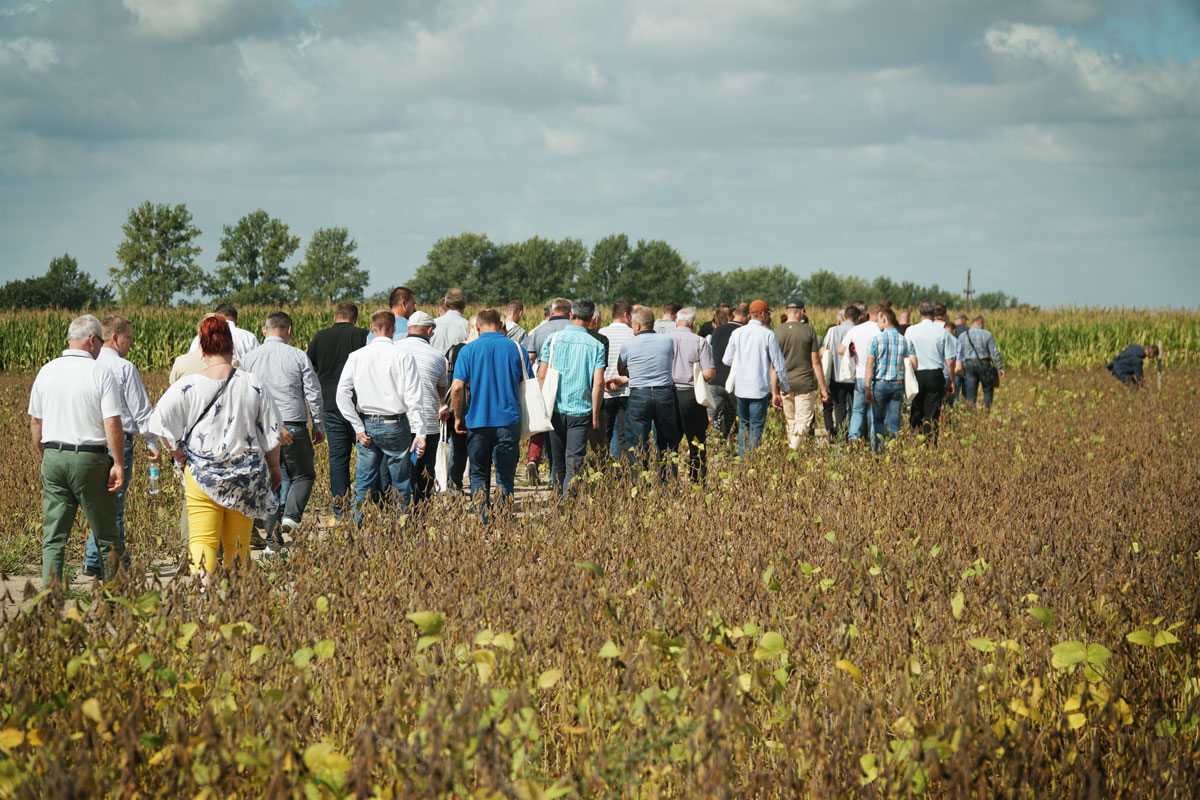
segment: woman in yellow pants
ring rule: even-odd
[[[272,400],[254,376],[232,366],[233,345],[231,333],[225,318],[212,314],[201,322],[199,340],[207,366],[202,372],[181,378],[164,393],[153,414],[149,426],[174,452],[176,460],[185,467],[185,485],[189,532],[189,557],[192,572],[212,572],[216,567],[218,549],[223,546],[225,567],[239,560],[249,563],[249,542],[253,519],[265,517],[277,507],[276,492],[280,484],[279,444],[282,422]]]

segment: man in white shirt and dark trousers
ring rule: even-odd
[[[934,304],[929,301],[922,301],[919,306],[920,322],[907,328],[904,335],[917,359],[915,374],[919,389],[918,394],[913,398],[910,415],[910,426],[937,441],[937,426],[943,401],[947,395],[952,395],[955,388],[953,377],[957,352],[957,342],[945,329],[944,324],[934,320]]]
[[[606,337],[609,343],[605,375],[606,389],[603,402],[606,423],[605,442],[609,442],[609,451],[612,458],[618,461],[626,451],[625,440],[625,417],[629,399],[629,388],[627,384],[617,386],[611,381],[618,376],[618,364],[621,347],[634,336],[631,324],[632,303],[623,299],[619,299],[612,304],[612,323],[597,332]],[[609,390],[610,385],[615,388]]]
[[[391,311],[375,311],[371,318],[371,330],[376,336],[368,345],[350,354],[337,385],[337,406],[355,431],[357,447],[355,524],[361,526],[364,502],[377,491],[380,472],[387,471],[389,491],[396,492],[397,513],[402,513],[411,499],[411,473],[410,447],[419,459],[424,453],[426,424],[420,370],[414,357],[396,347],[392,340],[395,318]]]
[[[722,357],[723,363],[730,366],[733,377],[739,424],[739,456],[744,456],[758,447],[765,425],[768,405],[781,410],[783,406],[782,393],[790,391],[784,358],[775,334],[764,325],[771,312],[765,301],[758,299],[749,305],[750,319],[745,325],[733,331]]]
[[[424,419],[424,429],[415,433],[423,433],[425,437],[425,451],[421,456],[413,459],[413,473],[410,480],[412,501],[416,504],[431,496],[435,489],[435,462],[440,436],[440,420],[449,417],[449,410],[443,415],[441,411],[443,398],[448,387],[448,362],[445,356],[432,347],[429,340],[436,324],[434,319],[424,312],[416,311],[407,318],[407,337],[396,342],[396,348],[414,357],[421,375]]]
[[[44,526],[42,557],[42,585],[44,589],[63,579],[64,550],[78,509],[81,505],[98,545],[102,576],[105,580],[123,556],[123,545],[117,534],[116,497],[124,482],[124,436],[121,417],[121,396],[111,372],[95,362],[103,343],[101,325],[93,315],[84,315],[73,320],[67,332],[68,348],[60,357],[43,366],[33,384],[28,410],[33,446],[41,462]]]
[[[117,384],[122,404],[121,416],[124,435],[124,463],[123,484],[116,497],[118,535],[125,550],[124,500],[132,481],[134,435],[141,433],[146,443],[151,464],[160,464],[160,451],[157,438],[148,432],[148,422],[153,408],[136,366],[125,358],[132,345],[132,322],[123,316],[113,315],[104,319],[101,325],[104,343],[96,360],[98,364],[109,370]],[[94,535],[89,533],[85,549],[86,554],[82,573],[95,578],[101,575],[101,559]],[[127,567],[130,562],[127,548],[123,563]]]
[[[265,520],[265,532],[268,542],[276,546],[284,545],[282,533],[291,533],[300,525],[315,483],[314,445],[320,445],[325,440],[323,395],[318,378],[306,352],[289,344],[293,334],[292,320],[286,312],[276,311],[268,316],[262,330],[264,338],[263,344],[245,356],[244,370],[256,377],[268,391],[284,423],[281,438],[280,458],[282,469],[279,510]],[[312,422],[311,437],[308,426],[310,415]]]

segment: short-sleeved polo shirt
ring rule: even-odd
[[[122,412],[122,401],[118,385],[110,370],[97,363],[87,351],[68,349],[61,356],[42,367],[34,381],[27,414],[42,421],[41,441],[96,445],[107,444],[104,420],[113,417],[120,419]]]
[[[786,322],[775,332],[786,364],[789,388],[796,393],[810,393],[817,390],[818,384],[813,368],[812,355],[819,352],[820,341],[814,329],[807,322]]]
[[[572,325],[549,337],[542,346],[539,356],[539,363],[550,364],[553,351],[553,368],[559,372],[559,379],[555,407],[560,414],[570,416],[590,415],[592,411],[591,400],[592,380],[596,369],[605,369],[604,345],[592,336],[585,328]]]
[[[463,346],[456,359],[454,367],[454,380],[463,380],[470,388],[470,405],[464,420],[467,428],[505,427],[520,423],[519,385],[525,377],[526,360],[522,348],[501,332],[483,332],[479,338]]]
[[[674,341],[672,337],[650,331],[642,331],[621,345],[618,362],[625,365],[628,373],[630,389],[664,387],[673,387],[672,368],[674,353]]]

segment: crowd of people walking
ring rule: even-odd
[[[543,462],[552,494],[566,495],[592,453],[598,463],[639,463],[667,478],[682,464],[690,481],[706,479],[709,438],[730,439],[736,423],[738,455],[746,456],[760,446],[770,408],[782,410],[788,447],[799,449],[809,440],[869,444],[875,451],[900,433],[906,403],[909,428],[935,440],[944,408],[959,401],[990,407],[1004,370],[1003,357],[982,316],[949,320],[944,305],[922,302],[916,325],[885,301],[847,305],[821,338],[811,325],[802,299],[788,300],[777,326],[767,302],[721,304],[697,331],[697,309],[668,303],[662,315],[622,299],[612,304],[609,324],[602,327],[602,309],[588,299],[555,298],[528,329],[520,301],[465,317],[467,298],[460,288],[447,291],[434,316],[419,309],[412,291],[399,286],[361,329],[355,303],[337,303],[331,326],[314,333],[305,352],[291,345],[294,327],[287,312],[270,313],[262,328],[263,340],[237,325],[238,310],[224,303],[202,319],[189,351],[174,360],[166,392],[152,405],[136,366],[126,359],[133,342],[133,324],[123,316],[78,316],[67,330],[68,350],[42,368],[33,384],[28,408],[33,444],[41,461],[44,521],[43,585],[62,580],[65,546],[77,509],[82,506],[90,529],[84,573],[105,579],[126,557],[124,498],[131,481],[134,437],[144,437],[154,482],[166,452],[178,467],[187,504],[181,526],[191,570],[205,573],[248,556],[255,520],[262,520],[267,542],[276,547],[302,526],[316,480],[315,446],[328,446],[328,477],[336,518],[357,526],[372,502],[397,518],[441,489],[468,493],[486,521],[493,508],[493,474],[500,504],[507,509],[523,459],[528,481],[541,483]],[[1135,345],[1115,359],[1114,373],[1124,380],[1141,380],[1141,361],[1158,350]]]

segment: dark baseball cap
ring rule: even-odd
[[[787,302],[785,308],[793,308],[804,309],[805,305],[803,300],[798,298],[790,298]]]

